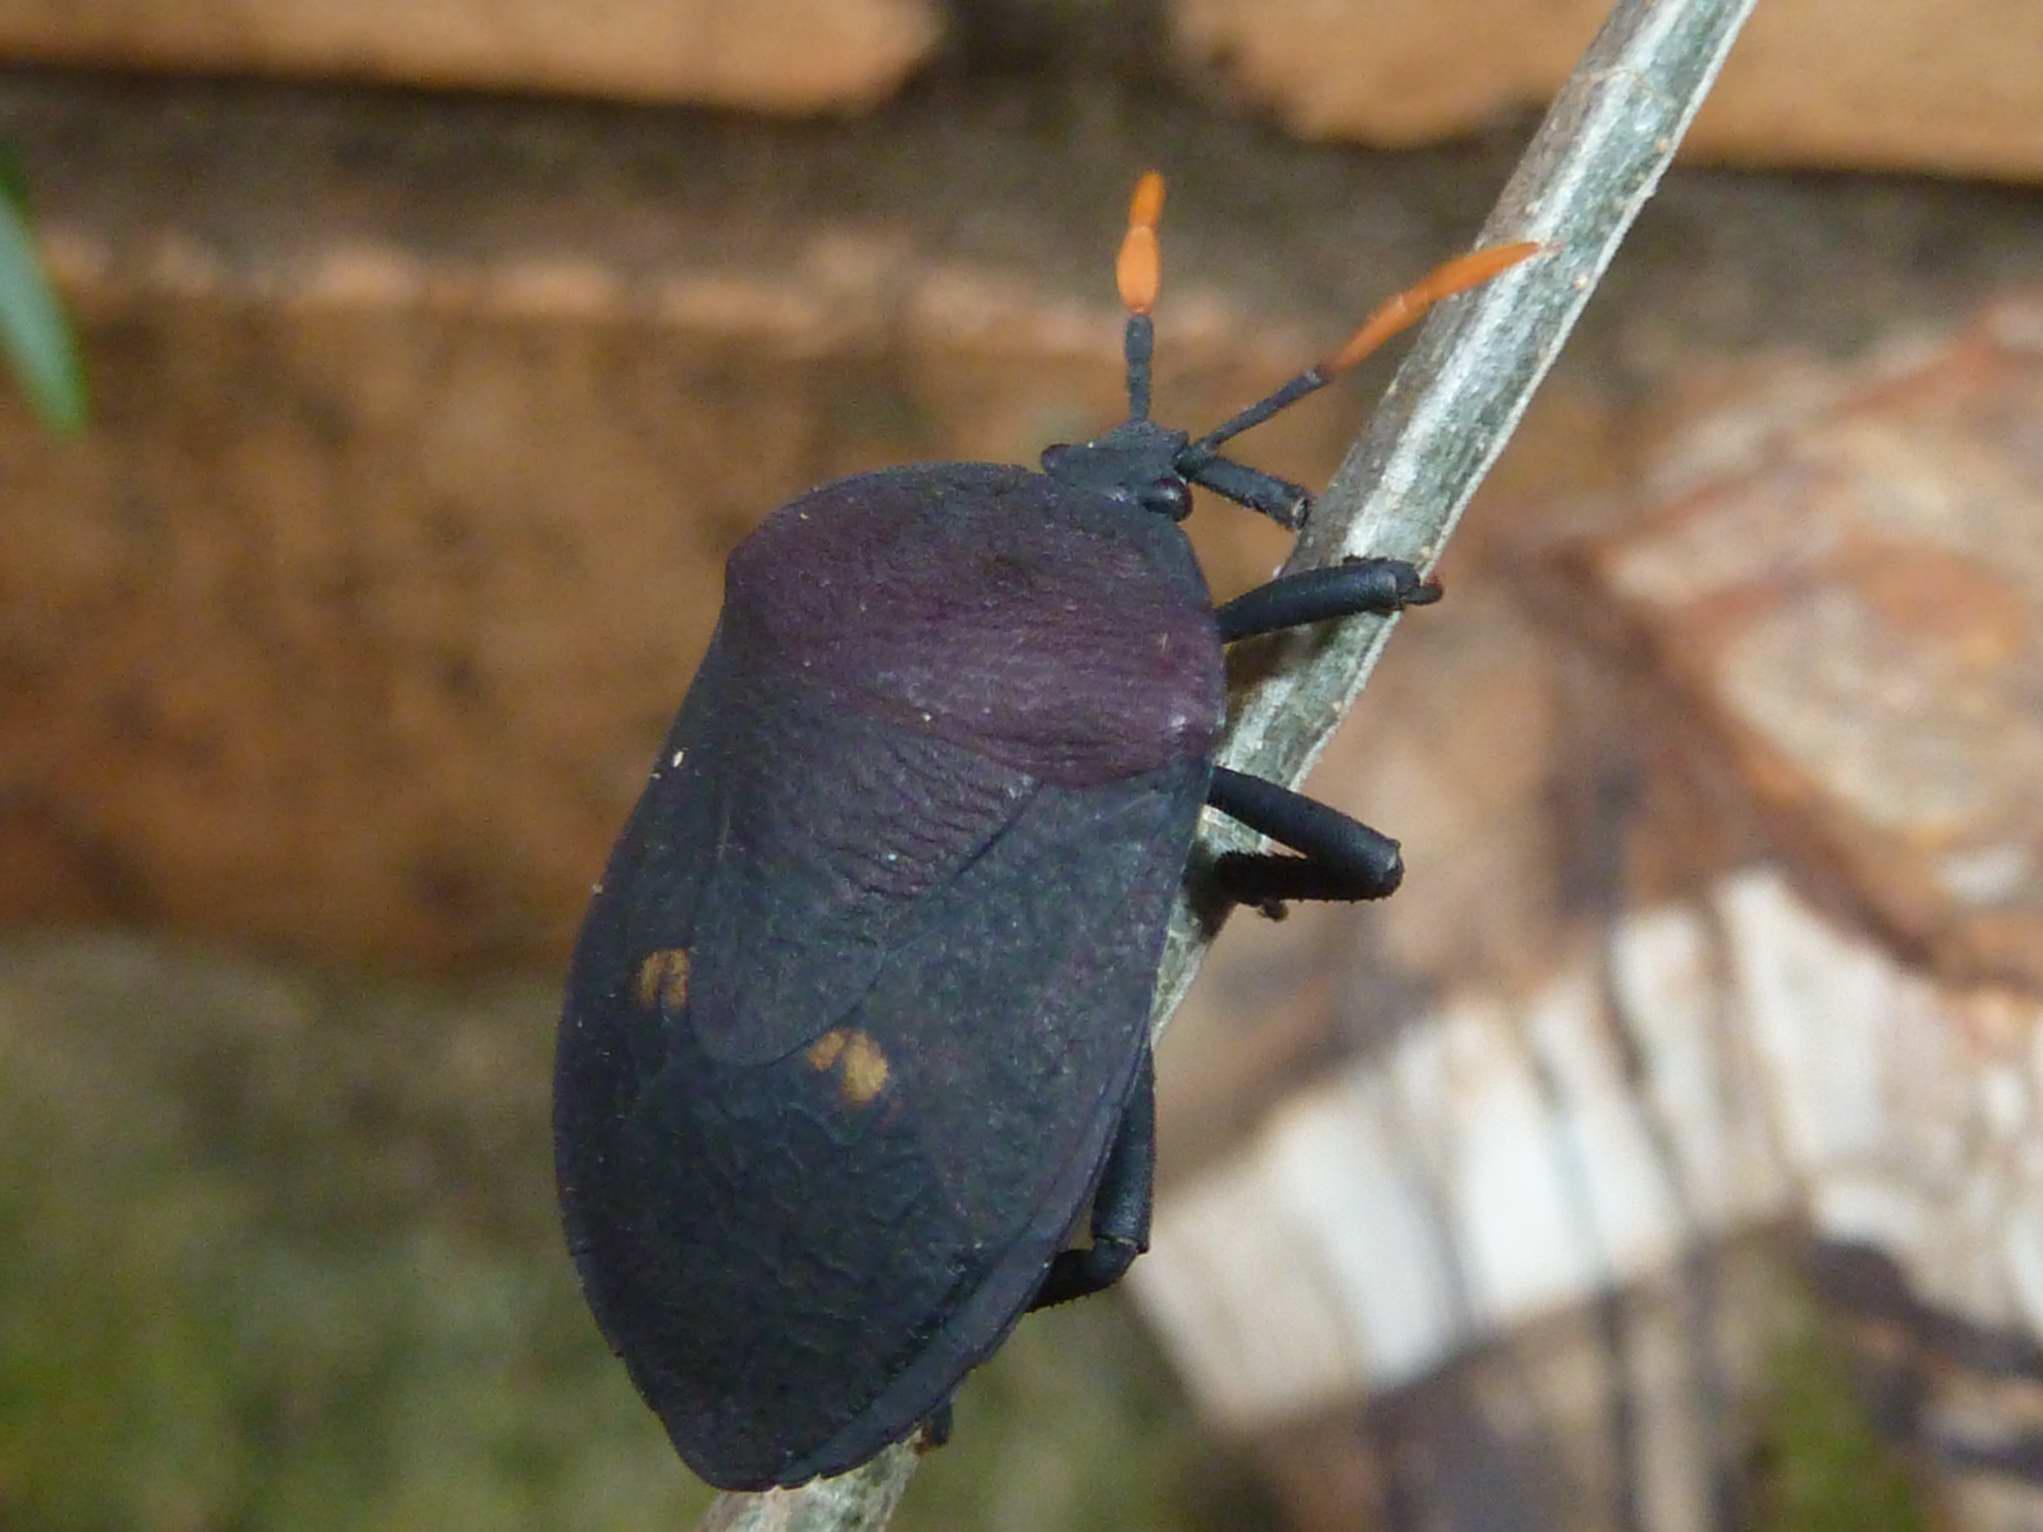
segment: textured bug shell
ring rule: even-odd
[[[598,1321],[692,1468],[723,1488],[759,1488],[846,1469],[915,1428],[1010,1331],[1084,1207],[1134,1081],[1165,924],[1204,796],[1222,704],[1221,652],[1203,579],[1173,524],[1019,469],[945,464],[843,480],[783,507],[733,555],[719,632],[610,863],[578,943],[559,1040],[556,1152],[569,1241]]]

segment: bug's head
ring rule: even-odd
[[[1196,484],[1266,515],[1292,530],[1302,527],[1311,510],[1311,497],[1303,487],[1220,455],[1219,446],[1322,387],[1369,356],[1387,340],[1416,322],[1436,301],[1485,282],[1543,249],[1528,241],[1484,248],[1442,264],[1418,283],[1379,305],[1340,348],[1198,439],[1155,423],[1149,416],[1154,328],[1151,314],[1160,286],[1160,251],[1156,232],[1164,200],[1163,177],[1153,169],[1140,176],[1130,203],[1129,224],[1116,263],[1117,288],[1128,314],[1124,340],[1130,417],[1104,435],[1078,445],[1051,445],[1042,455],[1043,472],[1057,480],[1103,494],[1109,499],[1183,520],[1191,510],[1190,486]]]

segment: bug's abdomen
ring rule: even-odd
[[[844,950],[788,951],[787,1009],[763,1020],[764,1045],[733,1024],[711,981],[730,941],[716,875],[728,794],[746,794],[762,775],[728,756],[693,694],[663,758],[686,764],[657,778],[611,862],[578,944],[560,1040],[555,1140],[569,1237],[593,1310],[687,1461],[716,1485],[751,1488],[842,1470],[913,1429],[1008,1332],[1067,1236],[1099,1167],[1139,1060],[1158,949],[1209,770],[1202,759],[1095,788],[1040,787],[1015,802],[1012,817],[965,866],[908,901],[879,898],[870,925],[881,959],[846,986]],[[777,767],[831,780],[867,745],[856,725],[818,762],[779,758]],[[820,882],[795,916],[790,929],[823,930],[832,896]],[[707,696],[728,698],[721,652],[706,669]],[[784,846],[754,845],[757,867],[785,867]]]
[[[615,1205],[596,1221],[604,1232],[591,1296],[607,1307],[640,1390],[655,1404],[690,1462],[719,1485],[752,1487],[846,1465],[836,1460],[797,1466],[859,1417],[917,1350],[919,1321],[943,1312],[958,1274],[930,1256],[929,1240],[953,1227],[912,1117],[904,1117],[893,1081],[877,1088],[841,1055],[826,1062],[819,1046],[762,1068],[718,1064],[680,1038],[670,1053],[668,1083],[645,1093],[618,1146],[615,1178],[600,1189]],[[847,1093],[874,1090],[868,1105],[846,1105]],[[872,1441],[850,1453],[853,1460],[882,1444]]]
[[[1210,752],[1223,715],[1224,667],[1207,589],[1183,534],[1164,517],[1123,507],[1017,467],[947,463],[886,471],[828,485],[781,508],[731,556],[724,625],[762,685],[780,675],[830,687],[853,709],[941,735],[1046,781],[1080,785],[1118,779]]]

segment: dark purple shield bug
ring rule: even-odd
[[[1215,864],[1221,895],[1256,904],[1388,895],[1402,871],[1395,841],[1275,784],[1214,766],[1224,711],[1223,645],[1259,633],[1437,599],[1410,563],[1370,558],[1275,580],[1216,610],[1179,524],[1196,484],[1297,528],[1310,507],[1302,488],[1221,456],[1220,445],[1348,368],[1433,302],[1523,260],[1532,246],[1491,248],[1451,263],[1378,310],[1344,349],[1197,441],[1148,418],[1161,178],[1139,181],[1119,262],[1131,416],[1095,441],[1045,451],[1041,470],[963,462],[890,469],[822,486],[776,511],[731,556],[718,629],[592,901],[573,959],[557,1055],[554,1141],[567,1240],[598,1324],[688,1464],[714,1486],[756,1490],[847,1470],[929,1421],[941,1435],[954,1389],[1028,1311],[1108,1287],[1146,1246],[1155,1151],[1148,1019],[1163,937],[1203,805],[1212,805],[1299,853],[1233,854]],[[1089,1203],[1090,1243],[1064,1248]]]

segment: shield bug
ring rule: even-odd
[[[953,1390],[1028,1311],[1108,1287],[1147,1245],[1154,1150],[1153,1072],[1146,1024],[1167,920],[1206,804],[1292,849],[1220,858],[1221,893],[1246,903],[1382,897],[1402,876],[1395,841],[1276,784],[1215,767],[1224,712],[1223,645],[1258,633],[1436,600],[1439,591],[1407,563],[1373,558],[1277,579],[1216,610],[1181,526],[1195,484],[1296,528],[1310,509],[1302,488],[1221,455],[1223,443],[1328,382],[1440,298],[1481,282],[1534,251],[1520,244],[1463,256],[1381,307],[1340,351],[1197,440],[1148,416],[1162,179],[1139,181],[1119,259],[1130,418],[1091,442],[1048,448],[1041,469],[957,462],[889,469],[821,486],[776,511],[731,554],[718,629],[593,898],[573,959],[556,1061],[555,1151],[567,1239],[596,1320],[688,1464],[712,1485],[752,1490],[844,1471],[946,1412]],[[1089,1205],[1090,1243],[1066,1247]]]

